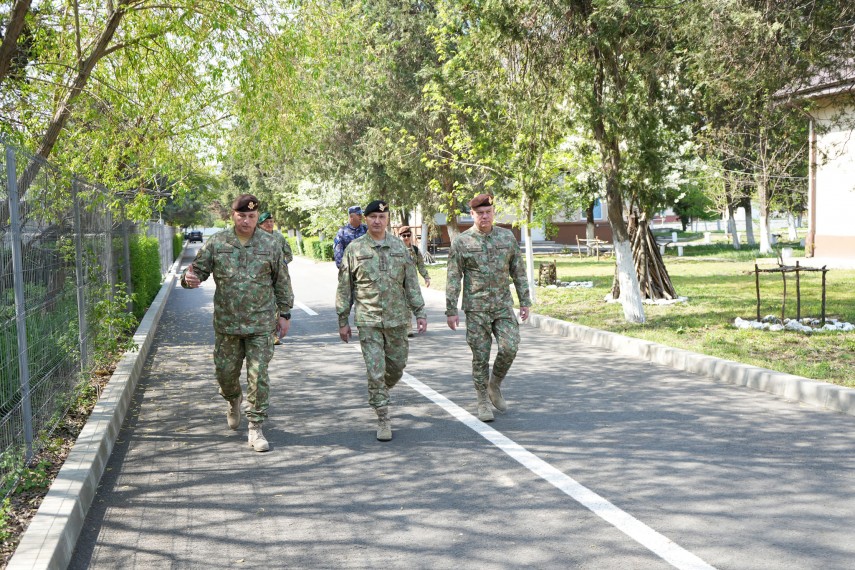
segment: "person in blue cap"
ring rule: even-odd
[[[367,226],[362,223],[363,217],[362,209],[359,205],[348,207],[349,222],[341,227],[335,236],[333,244],[334,260],[337,268],[340,268],[342,261],[345,249],[351,241],[366,234],[368,230]]]

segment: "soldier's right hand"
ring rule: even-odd
[[[348,343],[351,336],[351,329],[349,324],[340,328],[340,337],[343,342]]]
[[[193,271],[193,265],[191,264],[187,269],[184,275],[184,281],[189,288],[196,288],[200,286],[201,282],[198,277]]]

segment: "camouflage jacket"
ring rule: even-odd
[[[367,227],[364,223],[354,229],[349,223],[341,227],[338,231],[333,241],[333,253],[336,266],[340,268],[345,250],[349,243],[367,233]]]
[[[385,241],[379,247],[368,234],[352,241],[345,252],[339,272],[336,306],[340,327],[347,325],[351,306],[355,303],[355,316],[354,321],[357,326],[394,327],[409,324],[411,311],[418,318],[425,318],[424,302],[418,284],[415,266],[402,241],[387,233]]]
[[[446,292],[446,316],[458,315],[457,303],[460,292],[460,283],[463,279],[463,294],[462,307],[464,311],[496,311],[513,309],[513,302],[509,285],[509,278],[513,280],[521,306],[526,307],[531,306],[531,302],[524,261],[518,242],[511,231],[494,225],[490,234],[483,234],[474,226],[458,236],[451,245],[448,261]]]
[[[283,257],[283,261],[287,264],[293,261],[293,254],[289,244],[285,236],[278,231],[274,231],[269,234],[278,239],[282,243],[280,243],[282,251]]]
[[[192,264],[195,273],[202,282],[212,275],[217,286],[214,297],[214,328],[219,333],[235,335],[255,334],[272,332],[276,325],[275,317],[277,312],[289,312],[293,306],[294,300],[288,269],[282,258],[282,249],[277,239],[262,230],[256,230],[245,247],[241,244],[232,227],[214,235],[201,247]],[[181,284],[186,287],[182,273]]]
[[[418,247],[412,244],[409,249],[410,255],[415,264],[417,270],[420,275],[426,280],[430,278],[429,274],[425,266],[424,257]]]

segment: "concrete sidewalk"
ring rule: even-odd
[[[8,567],[13,568],[66,568],[71,560],[77,540],[132,400],[136,385],[149,351],[154,334],[171,292],[175,287],[176,264],[135,335],[140,351],[125,355],[44,502],[30,525]],[[855,415],[855,390],[838,387],[825,383],[714,358],[532,314],[530,325],[576,341],[608,349],[619,354],[665,365],[723,382],[765,391],[784,398],[848,414]],[[445,296],[442,292],[423,289],[424,294],[438,301]],[[200,335],[199,329],[187,330],[186,335]],[[203,334],[211,335],[209,325]]]

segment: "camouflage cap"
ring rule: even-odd
[[[376,200],[369,203],[363,212],[366,216],[370,214],[375,212],[379,212],[384,213],[388,211],[388,205],[385,201],[381,200]]]
[[[350,206],[348,209],[348,214],[360,214],[360,216],[363,212],[361,207],[357,205],[353,205],[355,206]]]
[[[248,194],[243,194],[236,197],[231,206],[232,210],[238,212],[248,212],[257,211],[259,207],[259,200],[254,195]]]
[[[485,206],[492,206],[494,202],[494,198],[491,194],[481,193],[476,196],[468,203],[469,207],[473,209],[478,207]]]

